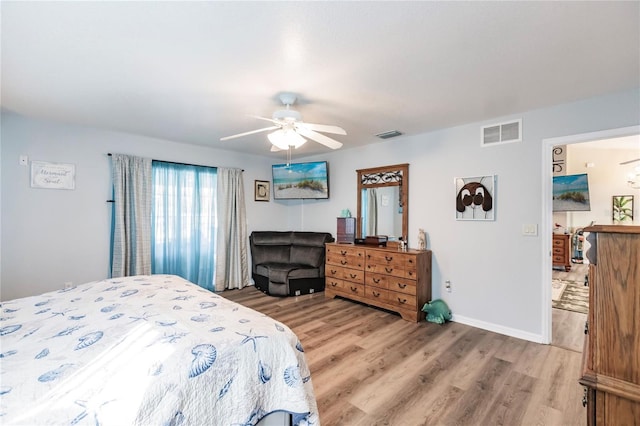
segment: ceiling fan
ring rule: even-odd
[[[346,135],[346,131],[339,126],[307,123],[303,122],[301,114],[297,111],[290,108],[296,101],[296,95],[292,93],[281,93],[279,96],[280,101],[285,105],[285,109],[278,110],[273,113],[272,118],[253,116],[255,118],[271,122],[273,126],[268,127],[220,138],[224,141],[257,133],[274,130],[266,136],[272,144],[271,151],[289,150],[292,148],[297,148],[306,142],[305,137],[333,149],[339,149],[343,144],[318,132]]]
[[[627,181],[628,185],[635,189],[640,189],[640,165],[634,167],[632,171],[627,174]],[[631,164],[636,162],[640,162],[640,158],[637,158],[619,163],[620,165],[624,165]]]
[[[632,164],[630,163],[639,162],[640,160],[640,158],[638,158],[636,159],[630,160],[619,163],[621,165]]]

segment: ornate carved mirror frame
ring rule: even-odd
[[[403,237],[406,241],[408,233],[408,212],[409,208],[408,203],[409,179],[409,163],[377,167],[357,170],[357,180],[358,186],[357,191],[357,230],[356,234],[357,238],[364,238],[362,227],[363,220],[362,215],[363,210],[362,205],[362,197],[363,189],[395,186],[399,186],[399,206],[402,210],[402,235],[396,235],[392,237]]]

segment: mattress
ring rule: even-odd
[[[153,275],[112,279],[88,283],[73,288],[0,303],[0,423],[22,425],[205,425],[253,425],[270,413],[291,412],[293,425],[318,425],[319,421],[310,374],[301,343],[289,328],[267,316],[233,302],[176,276]]]

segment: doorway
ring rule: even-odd
[[[540,227],[542,255],[542,301],[542,339],[544,343],[552,343],[553,329],[553,312],[551,299],[552,265],[551,254],[553,225],[552,198],[552,151],[554,146],[598,141],[636,135],[640,135],[640,126],[626,127],[560,137],[544,139],[542,145],[542,222]]]

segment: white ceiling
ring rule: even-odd
[[[1,107],[25,115],[268,156],[270,146],[264,133],[220,143],[220,137],[265,127],[269,124],[247,115],[270,116],[279,106],[277,94],[282,91],[296,92],[303,100],[297,107],[306,122],[340,125],[349,135],[336,137],[347,148],[381,141],[373,135],[394,129],[410,135],[470,122],[480,121],[640,86],[640,2],[133,2],[1,2]],[[299,149],[295,156],[323,153],[329,149],[310,141]]]

